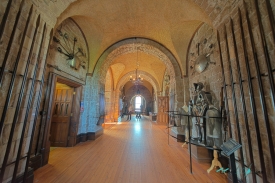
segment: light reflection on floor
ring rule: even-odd
[[[141,129],[141,125],[140,122],[135,122],[135,128],[134,128],[136,133],[140,133]]]

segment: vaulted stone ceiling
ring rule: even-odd
[[[120,78],[121,78],[126,74],[132,71],[133,71],[133,69],[137,68],[137,60],[138,58],[139,65],[137,73],[139,75],[141,74],[141,77],[143,77],[141,73],[140,71],[144,71],[149,73],[158,81],[158,85],[161,85],[161,82],[163,78],[165,70],[165,66],[162,61],[151,55],[150,55],[140,52],[138,54],[134,52],[135,53],[130,53],[122,55],[114,60],[112,65],[111,66],[112,72],[114,77],[114,81],[115,87],[118,82]],[[134,75],[133,73],[132,78],[136,77],[135,73]]]
[[[70,4],[66,10],[58,17],[57,25],[67,18],[72,17],[81,28],[85,35],[89,45],[90,63],[89,72],[92,72],[93,68],[101,54],[110,46],[121,40],[132,37],[142,37],[154,40],[168,48],[178,61],[182,71],[183,75],[186,73],[185,68],[186,55],[189,43],[195,31],[203,21],[210,24],[211,21],[208,17],[197,4],[190,0],[132,0],[79,0]],[[129,54],[131,55],[126,55],[115,62],[125,65],[124,73],[135,69],[134,65],[130,66],[127,62],[130,60],[135,60],[135,54]],[[154,74],[155,70],[151,70],[147,66],[154,63],[157,64],[156,59],[152,57],[147,58],[142,60],[140,69],[144,69],[148,72]],[[132,56],[133,58],[128,58]],[[161,76],[156,76],[157,78]]]
[[[169,50],[178,61],[182,76],[186,74],[186,56],[189,44],[195,31],[203,22],[207,23],[211,26],[212,21],[205,12],[205,9],[201,9],[200,5],[191,0],[118,0],[70,0],[50,1],[32,0],[35,5],[45,7],[45,14],[47,14],[47,9],[56,10],[47,17],[56,17],[57,21],[54,27],[58,27],[66,18],[72,18],[79,26],[86,37],[89,49],[89,65],[88,72],[93,73],[96,63],[105,50],[119,41],[129,38],[138,37],[149,39],[158,42]],[[161,84],[165,70],[165,65],[161,62],[156,57],[140,53],[140,69],[152,75],[157,80],[159,85]],[[118,83],[119,79],[136,68],[135,62],[136,58],[136,54],[125,54],[114,60],[111,67],[115,79],[114,84]]]

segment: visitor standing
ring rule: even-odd
[[[131,116],[133,108],[131,104],[128,109],[128,115],[127,120],[131,120]]]

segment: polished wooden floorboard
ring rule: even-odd
[[[150,121],[144,116],[141,120],[137,120],[133,117],[130,122],[118,122],[117,124],[105,125],[104,134],[94,141],[89,141],[81,143],[74,147],[66,148],[57,148],[51,151],[48,164],[34,172],[34,182],[44,182],[48,183],[52,182],[65,183],[93,182],[94,183],[201,183],[226,183],[227,179],[225,174],[216,173],[214,169],[209,174],[205,171],[211,166],[208,163],[200,164],[193,160],[193,173],[191,174],[189,168],[190,167],[188,149],[180,147],[182,144],[177,142],[171,137],[168,144],[167,128]]]

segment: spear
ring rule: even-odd
[[[251,40],[253,52],[254,54],[254,60],[256,67],[257,77],[259,85],[260,93],[260,97],[262,105],[262,109],[264,113],[264,116],[266,129],[268,140],[270,157],[271,159],[271,163],[273,170],[273,175],[275,175],[275,157],[274,146],[271,129],[270,123],[268,115],[268,111],[264,93],[262,80],[261,79],[262,74],[260,73],[260,69],[258,59],[256,59],[255,58],[257,58],[257,54],[255,46],[254,39],[252,32],[250,21],[248,21],[249,28],[249,32]],[[254,0],[258,23],[259,24],[260,34],[261,41],[263,49],[264,49],[265,61],[267,68],[269,81],[271,92],[271,96],[273,103],[274,106],[275,104],[275,99],[274,94],[275,96],[275,91],[274,80],[272,70],[270,59],[270,56],[268,52],[263,25],[258,4],[258,0]]]
[[[20,4],[20,6],[15,19],[15,23],[14,23],[12,31],[10,37],[7,47],[5,55],[1,66],[0,73],[0,85],[1,87],[3,77],[4,75],[5,68],[8,58],[10,55],[11,47],[14,39],[15,33],[17,29],[18,24],[22,11],[23,6],[24,4],[24,0],[22,0]],[[1,23],[0,34],[0,38],[1,40],[4,28],[6,21],[5,15],[4,14],[3,20],[5,20],[4,24],[3,22]],[[9,10],[6,10],[6,12],[9,12]],[[10,6],[9,4],[7,8],[9,9],[9,5]],[[10,4],[11,0],[9,2]]]
[[[229,64],[230,76],[231,84],[232,94],[232,98],[234,110],[235,119],[237,128],[238,140],[239,144],[242,144],[241,132],[240,131],[239,119],[237,106],[235,90],[235,85],[234,81],[232,68],[230,56],[229,49],[228,38],[226,28],[226,26],[224,26],[225,32],[225,36],[227,55]],[[244,154],[242,146],[240,149],[241,153],[240,154],[241,158],[240,158],[242,169],[242,179],[245,180],[244,163]]]
[[[49,41],[46,56],[46,58],[44,62],[44,67],[42,76],[39,90],[39,94],[38,96],[35,114],[34,121],[32,127],[32,129],[30,141],[28,149],[27,158],[25,166],[24,179],[22,180],[26,181],[28,170],[29,163],[31,154],[31,150],[34,137],[35,129],[39,112],[39,107],[38,107],[41,101],[43,89],[44,81],[44,77],[46,70],[47,59],[49,54],[48,55],[50,48],[50,43],[53,33],[53,28],[50,33]],[[41,128],[40,126],[38,134],[40,134],[41,130]],[[39,139],[38,137],[37,142],[37,146],[38,148]],[[36,153],[35,156],[37,153],[36,151]]]
[[[244,33],[243,22],[241,12],[239,8],[238,12],[239,12],[240,23],[241,37],[242,43],[245,59],[246,68],[247,74],[247,78],[249,90],[249,95],[252,112],[253,116],[253,120],[255,125],[256,136],[257,138],[257,142],[259,149],[260,166],[261,166],[263,180],[266,180],[266,175],[264,159],[262,144],[262,138],[261,140],[260,130],[257,112],[256,108],[256,104],[254,96],[254,90],[252,84],[252,79],[250,68],[248,55],[246,46]]]
[[[244,94],[242,75],[241,73],[240,64],[238,53],[236,40],[234,30],[234,26],[232,18],[230,21],[231,26],[232,38],[233,36],[234,51],[236,58],[236,64],[238,72],[239,84],[241,96],[241,101],[243,110],[245,125],[247,137],[248,144],[249,156],[250,162],[252,166],[251,166],[253,182],[257,182],[256,179],[255,171],[253,154],[251,138],[248,121],[248,119],[246,105]],[[248,79],[250,79],[249,77]]]

